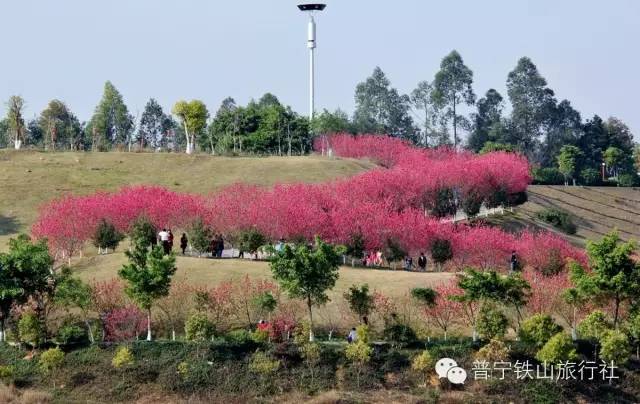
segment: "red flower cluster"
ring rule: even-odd
[[[347,243],[356,235],[362,235],[367,250],[382,249],[390,239],[411,254],[427,251],[435,238],[451,240],[455,267],[470,265],[507,268],[511,250],[516,250],[521,260],[543,270],[550,260],[560,258],[562,266],[567,257],[583,260],[582,254],[562,239],[546,233],[515,236],[494,228],[457,226],[425,215],[441,189],[453,190],[461,200],[471,194],[485,200],[500,192],[508,195],[524,191],[530,181],[528,164],[525,158],[511,153],[493,153],[479,155],[447,149],[427,150],[414,148],[399,140],[383,136],[362,136],[336,135],[323,139],[335,155],[356,158],[370,158],[387,168],[379,168],[348,178],[321,184],[299,184],[277,185],[271,189],[241,184],[232,185],[208,197],[173,192],[162,188],[143,186],[125,188],[116,193],[98,193],[87,196],[68,196],[51,202],[42,208],[40,215],[32,230],[34,236],[48,239],[52,249],[67,255],[75,254],[93,234],[100,220],[104,218],[125,233],[138,216],[144,215],[158,227],[185,228],[198,217],[218,232],[231,236],[240,231],[255,228],[271,239],[311,239],[316,235],[335,243]],[[549,251],[558,253],[549,259]]]

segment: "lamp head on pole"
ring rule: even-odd
[[[300,4],[296,7],[298,7],[300,11],[309,11],[307,12],[321,11],[325,9],[326,8],[326,4],[313,3],[310,3],[306,4]]]

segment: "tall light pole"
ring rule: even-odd
[[[309,80],[309,119],[312,120],[314,116],[314,92],[315,88],[314,81],[314,51],[316,47],[316,26],[314,18],[315,12],[325,10],[326,4],[312,3],[307,4],[302,4],[298,5],[299,10],[309,13],[308,34],[308,39],[307,46],[310,52],[310,64],[309,71],[310,75]]]

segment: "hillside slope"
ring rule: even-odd
[[[573,243],[580,246],[584,245],[587,240],[597,239],[614,228],[617,228],[622,238],[640,240],[640,189],[634,188],[563,186],[549,186],[533,185],[528,188],[528,202],[514,210],[514,214],[509,214],[501,218],[493,217],[490,222],[515,230],[527,227],[542,228],[557,232],[568,238]],[[577,228],[577,234],[570,236],[563,233],[536,218],[535,213],[545,208],[559,208],[570,213]]]
[[[329,159],[316,156],[290,157],[218,157],[206,155],[135,153],[73,153],[69,152],[51,153],[0,150],[0,246],[4,245],[8,236],[28,229],[37,215],[38,208],[41,204],[66,193],[85,194],[100,190],[114,190],[126,185],[143,184],[160,185],[178,191],[206,194],[226,185],[238,182],[265,185],[292,182],[320,182],[335,178],[353,175],[374,167],[370,162],[348,159]]]

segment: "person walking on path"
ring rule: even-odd
[[[168,236],[169,251],[171,252],[173,249],[174,240],[174,236],[170,228],[168,231],[169,238]]]
[[[158,234],[158,238],[163,248],[163,250],[165,254],[169,254],[170,250],[169,249],[169,234],[166,229],[163,228]]]
[[[421,272],[426,272],[427,262],[426,255],[425,257],[424,252],[421,252],[419,257],[418,260],[418,266]]]
[[[513,250],[511,255],[510,262],[510,272],[514,272],[518,270],[518,261],[517,257],[516,252],[517,251]]]
[[[182,252],[182,255],[185,255],[185,252],[188,245],[188,240],[186,234],[187,233],[183,233],[180,239],[180,248]]]

